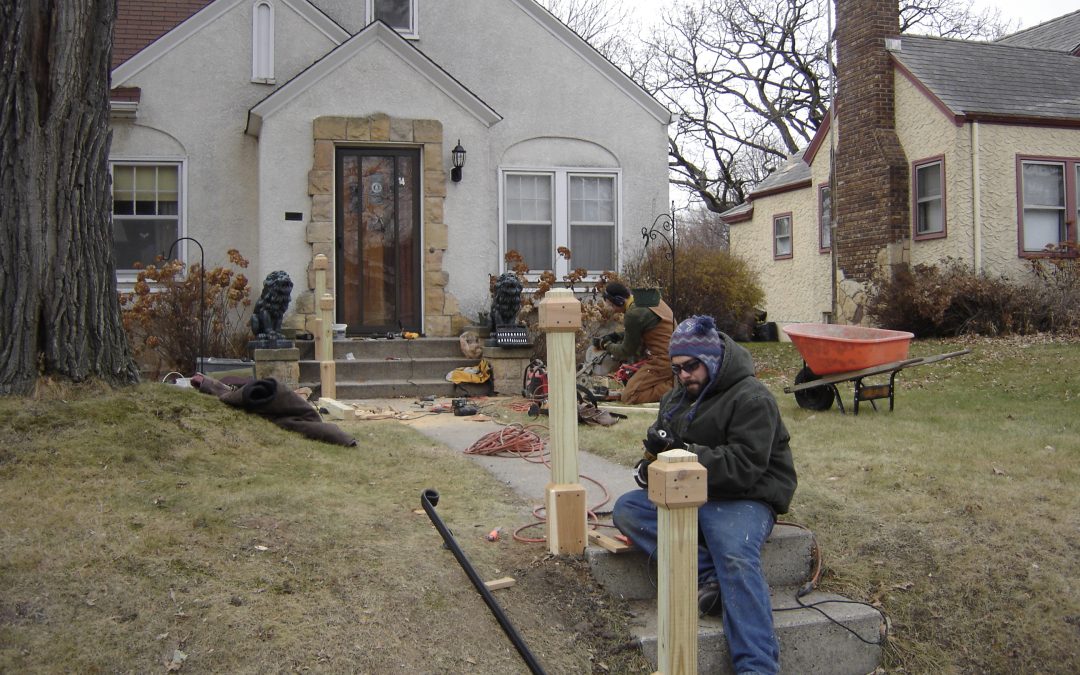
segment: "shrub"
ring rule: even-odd
[[[751,338],[758,308],[764,302],[764,295],[757,278],[745,260],[698,238],[685,237],[679,241],[676,251],[674,289],[671,288],[671,264],[666,247],[654,246],[647,247],[639,260],[627,266],[625,273],[632,286],[655,286],[661,288],[665,300],[671,307],[677,321],[698,314],[706,314],[714,318],[719,329],[738,340],[745,341]]]
[[[120,293],[123,323],[136,357],[146,364],[145,357],[152,354],[159,357],[154,376],[160,376],[162,368],[183,373],[194,373],[198,356],[236,358],[246,356],[250,330],[247,324],[251,291],[248,280],[244,274],[229,267],[217,267],[205,273],[198,263],[187,267],[178,260],[165,261],[160,255],[155,262],[140,270],[132,291]],[[249,262],[233,248],[227,252],[231,265],[244,270]],[[203,320],[206,353],[199,354],[201,334],[199,323],[201,301],[203,305]]]
[[[974,272],[965,262],[947,257],[937,265],[902,266],[892,278],[876,283],[869,295],[867,305],[868,315],[883,327],[909,331],[920,337],[948,337],[966,334],[994,335],[1018,334],[1075,329],[1079,325],[1077,303],[1080,287],[1077,283],[1075,259],[1034,261],[1035,279],[1027,283],[1015,283],[1004,277],[990,277]]]

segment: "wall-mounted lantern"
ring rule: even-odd
[[[453,167],[451,173],[451,180],[454,182],[460,182],[462,178],[462,168],[465,163],[466,150],[462,146],[459,139],[457,144],[452,151],[452,163]]]

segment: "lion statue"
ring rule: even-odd
[[[492,335],[496,333],[499,327],[512,326],[518,326],[517,317],[521,307],[521,295],[523,288],[522,284],[515,274],[508,272],[499,276],[495,282],[490,315]]]
[[[284,339],[281,330],[283,318],[290,302],[293,283],[287,272],[278,270],[268,274],[265,279],[261,295],[255,304],[251,320],[251,330],[257,340],[277,340]]]

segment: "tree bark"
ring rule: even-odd
[[[138,373],[122,326],[112,250],[111,200],[108,155],[110,140],[108,94],[112,34],[117,0],[0,0],[0,394],[30,394],[41,377],[79,382],[98,377],[115,386],[138,382]]]

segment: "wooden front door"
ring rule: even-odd
[[[401,149],[337,148],[336,153],[336,277],[338,322],[348,324],[347,332],[351,335],[380,334],[405,330],[421,331],[421,276],[419,149]]]

